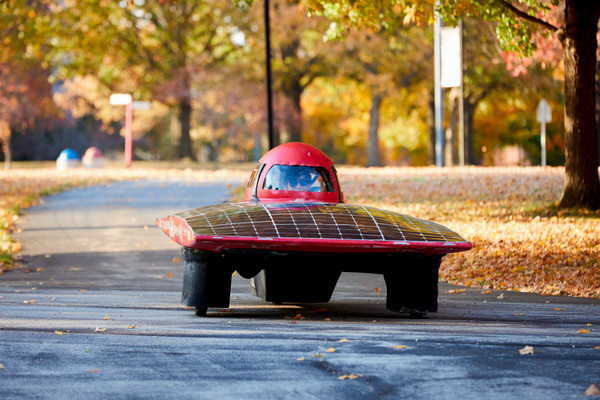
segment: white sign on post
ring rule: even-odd
[[[111,94],[109,98],[109,101],[111,105],[127,105],[131,103],[132,102],[132,98],[131,94],[121,93],[114,93],[116,94]]]
[[[461,32],[460,28],[444,27],[441,31],[441,84],[442,88],[460,87],[462,80],[462,67],[461,44],[460,36]]]
[[[536,114],[537,122],[541,123],[541,166],[544,167],[546,166],[546,123],[551,122],[551,110],[549,105],[546,99],[542,98],[539,103],[537,107]]]
[[[552,117],[551,116],[551,110],[549,105],[545,98],[542,98],[539,103],[536,111],[537,121],[537,122],[542,123],[547,123],[551,122]]]

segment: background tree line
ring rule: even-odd
[[[151,111],[135,111],[134,124],[136,157],[148,159],[252,160],[257,140],[266,148],[266,110],[264,75],[265,40],[262,2],[137,0],[66,0],[58,3],[48,0],[7,0],[0,3],[0,139],[4,161],[54,159],[66,145],[82,152],[89,144],[101,147],[108,155],[122,149],[123,109],[107,103],[111,92],[131,92],[135,100],[152,101]],[[410,2],[399,12],[393,2],[351,2],[353,9],[348,12],[346,1],[308,1],[271,0],[272,58],[275,95],[275,129],[280,142],[303,140],[322,148],[338,162],[366,165],[425,165],[433,163],[433,31],[423,10],[434,10],[428,2]],[[500,32],[507,27],[463,2],[442,2],[454,11],[445,14],[450,21],[461,3],[464,13],[464,76],[466,155],[469,164],[519,163],[540,164],[539,128],[534,112],[541,97],[547,98],[553,110],[553,123],[548,126],[548,164],[563,165],[565,149],[563,115],[565,66],[559,41],[528,33],[537,46],[525,60],[507,51]],[[446,90],[447,164],[457,163],[457,90]],[[564,10],[559,4],[543,14],[547,21],[561,20]],[[498,12],[492,0],[481,6],[491,13]],[[357,14],[362,22],[344,21]],[[370,13],[374,5],[387,12]],[[540,11],[525,1],[532,11]]]

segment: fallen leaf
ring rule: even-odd
[[[595,396],[600,395],[600,389],[594,384],[593,384],[585,391],[585,395],[588,396]]]
[[[405,349],[408,347],[405,345],[394,345],[393,348],[396,349]]]
[[[454,294],[461,293],[466,291],[466,289],[453,289],[455,290],[450,290],[445,292],[445,293],[450,294]]]
[[[42,267],[39,267],[35,270],[38,272],[40,272],[44,270]]]
[[[519,350],[518,349],[518,354],[523,355],[533,354],[534,352],[534,350],[532,346],[525,346],[525,347]]]
[[[97,373],[102,371],[98,369],[97,369],[90,369],[89,372],[93,373]]]
[[[170,273],[172,272],[167,272],[167,278],[169,278],[169,279],[173,277],[174,276]]]
[[[379,296],[380,292],[380,289],[378,288],[374,288],[374,289],[377,295],[378,294]]]
[[[106,328],[102,328],[96,327],[94,332],[105,332],[106,330]]]
[[[0,370],[4,370],[5,368],[5,366],[4,365],[0,363]]]
[[[347,343],[351,341],[345,338],[342,339],[337,342],[342,343]]]
[[[105,320],[109,320],[110,318],[110,316],[106,316],[102,319]]]
[[[586,326],[590,327],[594,325],[590,323],[588,323],[587,322]]]
[[[305,361],[305,358],[303,357],[301,357],[296,360],[298,361]]]
[[[180,261],[179,257],[174,257],[172,260],[173,264],[174,262],[175,264],[180,262]]]
[[[575,333],[587,333],[591,332],[587,329],[580,329],[580,330]]]
[[[54,333],[54,334],[59,335],[66,335],[67,333],[67,332],[55,330]]]
[[[493,292],[490,290],[485,290],[487,291],[482,291],[481,294],[490,294]]]
[[[80,289],[79,292],[86,292],[86,289]]]
[[[555,311],[563,311],[566,309],[558,308],[554,308]]]
[[[68,270],[73,271],[79,271],[82,269],[80,268],[71,268]]]
[[[312,357],[315,358],[323,358],[324,356],[324,355],[319,353],[316,353],[312,354]]]
[[[499,299],[504,299],[505,297],[503,293],[502,293],[496,298]]]
[[[127,326],[127,329],[135,329],[136,326],[134,325],[131,325]]]
[[[332,353],[336,352],[336,349],[332,347],[328,349],[324,352],[328,353]]]
[[[37,300],[24,300],[23,302],[26,304],[33,304],[37,302]]]
[[[363,375],[352,374],[354,373],[347,375],[342,375],[338,376],[338,380],[356,379],[362,376]]]
[[[599,350],[600,350],[600,346],[595,346],[594,349]]]

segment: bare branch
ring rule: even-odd
[[[509,10],[513,13],[518,17],[525,20],[538,24],[545,28],[554,32],[558,31],[559,27],[553,25],[548,22],[533,16],[529,15],[529,14],[513,5],[512,3],[507,0],[498,0],[500,4]]]

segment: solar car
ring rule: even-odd
[[[469,250],[472,245],[458,234],[440,224],[365,205],[352,205],[345,202],[334,163],[321,150],[304,143],[286,143],[272,149],[263,156],[250,174],[244,201],[226,203],[198,208],[157,219],[158,226],[175,242],[181,246],[185,267],[182,295],[182,303],[195,309],[196,316],[204,316],[209,308],[229,308],[232,273],[236,272],[244,278],[250,279],[252,293],[265,301],[275,303],[324,303],[330,301],[341,272],[357,272],[383,275],[386,285],[386,309],[421,317],[438,309],[438,271],[443,255]]]

